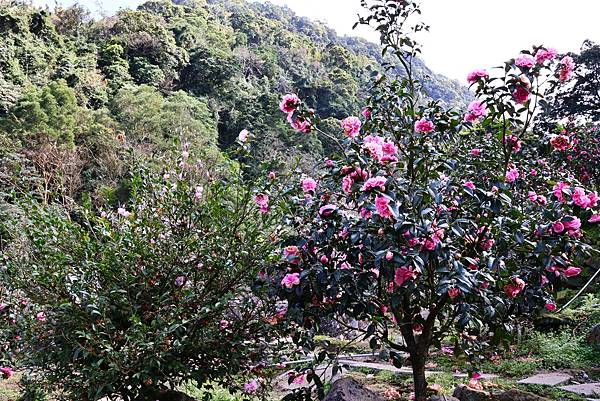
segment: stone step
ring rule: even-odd
[[[582,395],[588,397],[595,397],[600,396],[600,383],[587,383],[583,384],[564,386],[560,387],[562,390]]]
[[[568,382],[574,378],[570,375],[563,373],[543,373],[541,374],[537,374],[533,376],[518,381],[518,384],[529,384],[551,386],[556,386],[564,384]]]

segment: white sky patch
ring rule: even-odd
[[[600,24],[597,19],[600,14],[600,0],[488,0],[422,0],[423,20],[431,26],[431,31],[422,36],[424,60],[432,70],[464,82],[469,71],[476,68],[490,68],[518,55],[519,51],[535,44],[554,47],[560,52],[574,51],[578,52],[583,41],[587,38],[600,43]],[[362,11],[359,0],[268,0],[273,4],[286,5],[299,15],[324,22],[340,34],[362,36],[373,41],[379,40],[377,34],[365,27],[353,31],[352,26],[357,20],[358,13]],[[78,3],[97,13],[102,10],[109,15],[120,8],[134,7],[143,2],[139,0],[79,0]],[[35,5],[55,5],[55,0],[32,0]],[[74,0],[59,1],[64,5],[72,4]],[[251,0],[263,2],[267,0]]]

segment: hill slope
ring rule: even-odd
[[[296,92],[335,126],[336,120],[359,112],[373,71],[381,70],[380,47],[359,38],[340,37],[324,25],[297,16],[287,8],[236,0],[160,0],[146,2],[136,10],[127,10],[95,22],[86,10],[77,7],[49,12],[27,6],[3,3],[0,8],[0,153],[4,155],[4,171],[29,171],[31,176],[50,176],[52,183],[42,185],[75,196],[87,193],[115,201],[114,191],[127,169],[122,143],[125,137],[140,158],[163,154],[177,141],[190,142],[195,155],[210,166],[221,162],[220,151],[230,145],[241,129],[249,129],[256,138],[256,152],[266,158],[280,158],[286,160],[298,155],[308,167],[313,159],[329,149],[312,136],[299,136],[288,127],[276,107],[282,93]],[[423,63],[418,63],[417,71],[430,95],[449,104],[462,105],[469,96],[465,87],[431,72]],[[10,173],[0,177],[6,187],[17,185]],[[26,184],[35,187],[41,185],[34,179]]]

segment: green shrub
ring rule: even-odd
[[[549,368],[562,368],[581,369],[600,365],[600,351],[594,349],[585,343],[585,338],[573,335],[567,331],[556,333],[540,333],[534,332],[528,340],[522,345],[527,349],[540,358],[544,367]]]
[[[117,210],[98,213],[88,208],[79,208],[69,213],[58,206],[27,203],[28,219],[21,241],[12,241],[0,263],[4,288],[0,296],[4,304],[0,311],[0,367],[12,361],[15,369],[36,372],[30,379],[49,392],[59,391],[63,400],[91,400],[118,395],[126,401],[157,400],[159,393],[189,381],[219,384],[234,391],[242,388],[242,378],[260,363],[268,362],[267,346],[271,353],[278,348],[278,307],[250,289],[263,265],[273,258],[270,235],[275,209],[264,215],[254,201],[254,192],[244,184],[236,170],[230,172],[228,181],[206,181],[206,172],[186,162],[187,150],[176,169],[155,173],[141,167],[131,180],[131,201]]]

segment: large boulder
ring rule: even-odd
[[[490,401],[491,397],[490,393],[484,391],[473,389],[465,385],[460,385],[454,390],[453,396],[457,398],[461,401]]]
[[[589,345],[594,346],[598,348],[600,348],[600,324],[596,324],[590,331],[587,337],[587,341]]]
[[[551,401],[549,399],[535,395],[535,394],[515,389],[513,389],[500,394],[496,395],[491,399],[494,401]]]
[[[333,383],[330,390],[323,401],[384,401],[383,397],[380,396],[363,386],[352,378],[342,378]]]

